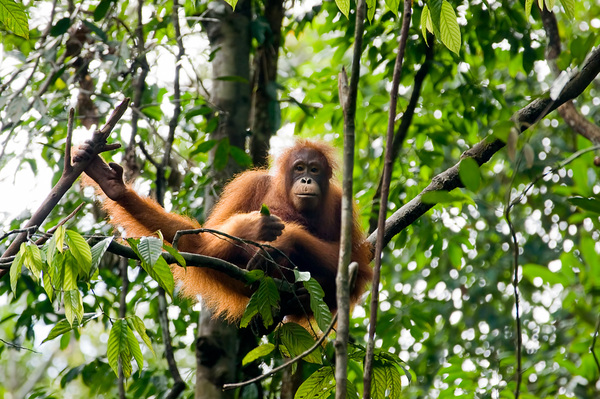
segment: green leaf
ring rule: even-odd
[[[109,364],[118,377],[118,359],[121,358],[123,371],[126,377],[131,376],[131,366],[130,362],[131,356],[131,352],[129,347],[128,334],[127,332],[128,328],[127,324],[124,319],[117,319],[113,324],[109,336],[107,351],[107,356]],[[129,373],[125,373],[128,368]],[[126,364],[130,365],[127,368]]]
[[[564,9],[566,14],[569,19],[574,19],[574,10],[575,4],[574,0],[560,0],[561,3]],[[532,1],[534,0],[530,0],[528,1]]]
[[[74,258],[71,253],[66,253],[64,257],[64,281],[62,287],[65,290],[77,290],[77,280],[79,273],[79,268]]]
[[[459,176],[461,181],[468,190],[475,192],[478,190],[481,182],[481,177],[478,163],[473,159],[468,157],[461,160],[459,166]]]
[[[304,287],[306,288],[310,295],[310,306],[318,326],[321,331],[326,331],[332,320],[332,315],[329,308],[323,299],[325,295],[323,290],[319,283],[312,277],[310,280],[303,282]]]
[[[428,45],[427,40],[427,30],[432,31],[432,28],[428,25],[430,22],[431,18],[430,14],[429,7],[425,4],[422,11],[420,23],[421,25],[421,31],[426,44]]]
[[[552,10],[555,4],[555,0],[545,0],[545,5],[548,10]]]
[[[70,230],[66,230],[65,240],[78,266],[83,273],[87,276],[90,272],[92,264],[92,256],[90,246],[80,234],[74,231]]]
[[[297,323],[289,322],[282,325],[278,330],[281,341],[288,351],[291,357],[296,357],[314,345],[315,341],[311,333]],[[303,360],[311,363],[322,364],[322,352],[320,347],[317,347],[314,351],[304,357]]]
[[[596,198],[573,197],[568,199],[570,203],[584,210],[600,214],[600,200]]]
[[[164,243],[163,245],[163,249],[167,252],[172,255],[179,264],[184,267],[186,266],[186,262],[182,255],[174,248]]]
[[[142,268],[157,282],[172,298],[174,287],[174,281],[172,273],[170,267],[162,257],[159,257],[154,266],[149,266],[146,262],[142,261],[141,264]]]
[[[207,140],[197,145],[195,149],[191,151],[190,156],[196,155],[196,154],[200,153],[204,153],[209,151],[216,145],[217,141],[215,140]]]
[[[50,35],[54,37],[57,37],[62,35],[68,31],[68,30],[71,25],[71,20],[68,16],[58,20],[52,27],[50,31]]]
[[[226,0],[224,1],[232,7],[232,9],[236,9],[235,8],[237,4],[238,0]]]
[[[432,26],[433,32],[435,36],[440,37],[440,21],[442,8],[442,4],[443,0],[432,0],[428,2],[430,12],[430,16],[432,21]]]
[[[95,21],[97,22],[103,19],[110,8],[111,4],[117,1],[115,0],[101,0],[94,11],[93,16]]]
[[[400,2],[399,0],[385,0],[385,3],[388,8],[394,13],[396,17],[399,17],[398,11]]]
[[[376,9],[377,4],[376,0],[368,0],[366,1],[367,11],[367,17],[369,22],[372,22]]]
[[[55,240],[56,250],[57,248],[58,252],[62,253],[64,252],[64,248],[65,232],[66,230],[63,224],[56,229],[56,230],[53,236]]]
[[[440,22],[439,28],[440,32],[440,38],[443,44],[451,51],[458,55],[461,47],[461,35],[460,30],[454,10],[450,3],[444,0],[441,5]]]
[[[533,279],[536,277],[540,277],[544,283],[555,284],[560,284],[564,283],[564,277],[557,273],[552,272],[545,266],[538,265],[534,264],[527,264],[523,266],[523,276],[533,283]]]
[[[245,366],[250,363],[256,360],[269,354],[275,349],[275,345],[270,343],[266,343],[255,348],[246,354],[242,360],[242,366]]]
[[[20,4],[12,0],[0,0],[0,23],[4,24],[7,29],[24,38],[29,40],[29,29],[27,15],[22,4]]]
[[[335,381],[334,368],[331,366],[326,366],[319,369],[306,379],[298,389],[293,399],[317,399],[315,398],[324,399],[329,398],[335,389]]]
[[[54,289],[52,285],[52,281],[49,272],[49,267],[48,265],[44,265],[43,273],[42,274],[43,286],[49,300],[52,302],[54,297]]]
[[[261,206],[260,213],[265,216],[270,216],[271,214],[269,208],[263,203]]]
[[[65,316],[72,327],[76,316],[80,323],[83,319],[83,306],[81,294],[76,288],[72,290],[65,290],[63,298],[65,312]]]
[[[128,344],[130,351],[138,366],[139,374],[143,367],[143,355],[138,341],[132,331],[127,324],[125,324],[126,328]]]
[[[529,20],[531,14],[532,6],[534,2],[534,0],[525,0],[525,15],[527,20]]]
[[[48,335],[41,343],[44,343],[60,336],[78,327],[89,320],[97,318],[101,314],[86,314],[80,324],[71,325],[67,319],[64,319],[60,321],[53,327]]]
[[[260,314],[265,328],[267,328],[273,324],[273,308],[277,308],[279,304],[280,296],[274,281],[271,277],[265,277],[260,280],[260,284],[256,292],[252,295],[242,318],[240,325],[242,328],[247,326],[251,320],[256,314]]]
[[[142,237],[139,242],[137,248],[142,261],[146,263],[151,267],[155,265],[162,253],[163,241],[158,238],[154,237]]]
[[[252,158],[242,149],[236,146],[231,146],[230,148],[230,152],[231,156],[236,162],[239,165],[245,168],[246,168],[252,165]]]
[[[135,329],[138,333],[148,348],[153,354],[155,356],[156,356],[155,352],[154,352],[151,341],[148,335],[147,334],[145,326],[141,318],[140,319],[137,315],[133,315],[131,319],[133,325]]]
[[[98,269],[101,260],[104,254],[107,250],[113,239],[112,235],[104,239],[96,244],[91,248],[91,252],[92,258],[90,271],[88,276],[91,280]]]
[[[217,170],[223,170],[227,164],[230,151],[230,143],[228,138],[223,138],[219,143],[215,151],[213,163],[213,167]]]
[[[341,12],[348,18],[350,7],[350,1],[348,0],[335,0],[335,2]]]
[[[12,263],[10,270],[10,279],[11,291],[16,294],[16,287],[18,279],[21,275],[24,259],[26,248],[26,243],[21,243],[20,249]]]
[[[422,202],[430,204],[435,204],[455,202],[461,202],[466,200],[464,196],[452,194],[447,191],[441,190],[436,191],[425,192],[422,196]]]
[[[35,244],[31,243],[27,243],[25,249],[25,253],[23,259],[23,264],[35,277],[39,279],[42,268],[42,261],[41,254],[39,248]]]

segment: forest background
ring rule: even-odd
[[[510,1],[346,2],[223,1],[0,1],[0,201],[1,207],[0,316],[0,393],[6,397],[284,397],[358,397],[364,388],[371,397],[591,398],[600,394],[600,365],[595,350],[600,323],[600,206],[599,49],[600,5],[594,1]],[[70,142],[88,140],[127,96],[132,102],[107,141],[123,146],[104,155],[122,164],[139,192],[157,197],[166,208],[204,220],[225,181],[244,168],[267,165],[267,152],[276,153],[295,136],[323,139],[340,149],[349,132],[353,87],[357,83],[355,125],[353,192],[363,226],[373,244],[381,193],[385,149],[391,149],[391,179],[379,291],[375,298],[377,316],[369,308],[370,294],[352,311],[348,365],[335,388],[333,343],[328,343],[298,364],[259,382],[222,392],[222,385],[262,375],[311,346],[314,338],[291,328],[257,339],[249,331],[212,320],[200,306],[169,296],[168,278],[154,271],[160,250],[141,255],[142,268],[107,251],[111,229],[91,193],[74,184],[51,211],[41,228],[18,234],[62,175]],[[362,375],[369,326],[376,327],[373,374]],[[350,106],[339,96],[338,77],[344,66],[350,73]],[[57,285],[49,268],[58,258],[71,274]],[[20,236],[28,240],[13,253],[8,248]]]

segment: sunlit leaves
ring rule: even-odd
[[[289,322],[283,324],[278,330],[278,336],[280,337],[282,345],[284,346],[291,357],[296,357],[314,345],[315,341],[314,337],[305,329],[301,326],[293,322]],[[322,364],[322,352],[320,347],[314,351],[303,357],[304,360],[311,363]]]
[[[476,161],[472,158],[466,157],[460,161],[459,168],[459,176],[461,180],[465,187],[471,191],[476,192],[479,188],[481,181],[481,175],[479,170],[479,166]]]
[[[0,0],[0,23],[5,25],[7,29],[13,32],[17,35],[27,39],[29,38],[29,28],[27,16],[25,11],[23,5],[13,0]]]
[[[575,0],[560,0],[563,7],[568,18],[573,19],[574,17]]]
[[[174,285],[174,281],[172,273],[169,266],[161,255],[163,246],[163,241],[155,237],[142,237],[140,240],[128,239],[128,243],[140,258],[141,262],[140,263],[143,269],[171,296],[173,295]]]
[[[341,12],[348,18],[349,13],[350,9],[350,1],[348,0],[335,0],[335,2]]]
[[[240,323],[240,327],[246,327],[255,315],[259,314],[266,329],[274,323],[273,315],[273,309],[278,307],[279,305],[280,296],[274,281],[271,277],[263,277],[260,281],[258,289],[251,297]]]
[[[260,358],[268,355],[275,349],[275,345],[271,344],[272,343],[268,343],[259,346],[253,349],[245,355],[242,361],[242,365],[244,366]]]
[[[427,30],[434,33],[447,48],[458,55],[461,45],[461,35],[460,30],[455,12],[450,3],[445,0],[430,0],[424,7],[421,16],[421,32],[426,41]]]
[[[440,24],[439,28],[440,32],[440,39],[447,48],[458,55],[461,45],[461,34],[455,13],[453,8],[447,1],[443,1],[440,16]]]
[[[332,320],[332,316],[328,307],[323,298],[324,298],[325,294],[322,288],[314,278],[312,278],[302,283],[310,295],[310,305],[316,322],[321,331],[326,331]]]
[[[334,368],[331,366],[327,366],[319,369],[308,378],[304,382],[299,388],[295,396],[295,399],[312,399],[329,398],[334,391],[335,393],[335,379]]]
[[[120,358],[123,373],[126,378],[131,377],[132,369],[131,361],[134,356],[141,370],[141,362],[137,360],[143,360],[139,345],[125,319],[117,319],[113,324],[110,333],[108,342],[107,353],[108,361],[115,374],[118,376],[118,367]]]
[[[80,291],[76,289],[71,290],[67,290],[64,292],[63,299],[65,310],[65,317],[72,326],[76,316],[80,322],[83,318],[83,306],[82,297]]]

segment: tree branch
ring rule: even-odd
[[[574,74],[556,100],[552,100],[548,93],[533,101],[513,115],[513,119],[519,127],[521,132],[525,131],[536,122],[566,102],[575,98],[581,94],[600,72],[600,47],[596,47],[588,56],[578,73]],[[392,238],[415,221],[435,205],[423,202],[422,197],[426,192],[443,190],[448,191],[462,186],[458,173],[458,163],[433,178],[431,182],[423,191],[393,214],[386,222],[383,242],[386,246]],[[484,164],[497,152],[506,145],[502,140],[488,137],[463,153],[461,159],[467,157],[473,158],[480,165]],[[376,230],[367,239],[371,245],[375,245],[377,234]]]
[[[381,264],[384,245],[383,241],[384,229],[387,213],[389,190],[392,172],[394,131],[397,109],[398,88],[400,82],[412,11],[412,0],[405,0],[403,7],[402,25],[398,47],[398,51],[395,63],[392,81],[388,122],[386,137],[386,147],[384,165],[382,177],[380,205],[378,217],[378,233],[375,248],[375,259],[374,272],[372,284],[368,335],[363,380],[363,398],[371,397],[371,384],[373,369],[373,361],[377,320]]]
[[[32,226],[40,226],[62,197],[72,185],[93,158],[92,155],[88,160],[75,162],[72,167],[64,170],[59,180],[42,204],[27,223],[24,228],[26,229]],[[129,103],[129,98],[125,98],[115,109],[104,126],[93,134],[91,141],[91,146],[94,156],[99,153],[117,148],[121,145],[117,144],[106,145],[106,140],[117,123],[123,115],[126,110]],[[4,258],[17,254],[21,244],[27,240],[27,233],[20,233],[11,244],[1,257]],[[9,269],[0,270],[0,279],[7,273]],[[74,115],[70,113],[70,118]]]

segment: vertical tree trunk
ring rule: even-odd
[[[209,2],[206,21],[203,25],[207,32],[214,58],[212,62],[213,78],[211,101],[215,106],[219,122],[217,129],[212,134],[212,138],[217,140],[228,139],[231,145],[245,148],[246,132],[248,126],[250,105],[250,46],[251,42],[250,27],[251,12],[249,0],[241,0],[234,10],[222,0]],[[221,386],[225,383],[237,380],[239,337],[237,327],[220,320],[212,318],[210,312],[204,309],[200,317],[196,350],[197,366],[195,399],[208,399],[233,398],[236,391],[222,391]],[[240,170],[240,166],[230,159],[224,170],[213,170],[211,185],[207,190],[205,197],[205,211],[209,213],[223,184],[236,172]],[[213,150],[208,158],[212,161],[215,155]]]
[[[257,50],[254,62],[254,75],[253,82],[254,88],[252,101],[250,150],[254,166],[261,167],[267,166],[268,160],[269,140],[279,127],[280,123],[280,110],[276,85],[278,57],[281,44],[281,30],[283,15],[283,0],[266,0],[264,15],[269,25],[270,31],[266,33],[264,41]]]
[[[249,118],[250,104],[250,50],[251,40],[250,23],[251,17],[250,0],[240,0],[233,11],[228,4],[221,0],[209,2],[206,21],[203,25],[207,33],[214,56],[212,63],[213,78],[211,93],[211,101],[215,108],[219,121],[217,129],[212,133],[212,138],[218,140],[228,138],[231,145],[244,149]],[[213,170],[211,185],[207,190],[205,210],[210,213],[217,194],[224,182],[231,178],[234,173],[239,171],[240,167],[231,158],[223,170]],[[209,162],[214,159],[216,147],[209,155]]]

